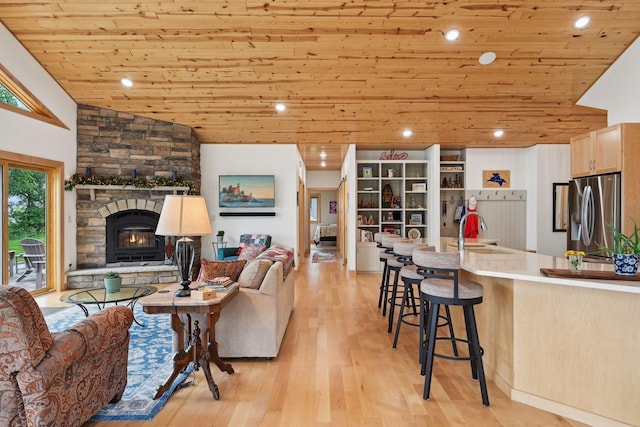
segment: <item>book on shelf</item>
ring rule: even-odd
[[[360,241],[363,242],[372,242],[374,241],[372,232],[368,230],[360,230]]]

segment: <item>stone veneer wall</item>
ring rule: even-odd
[[[138,177],[150,178],[154,176],[170,177],[175,170],[179,176],[196,183],[195,193],[200,192],[200,143],[191,127],[86,105],[78,105],[77,140],[78,145],[77,160],[77,174],[85,174],[86,167],[91,167],[93,176],[131,176],[131,170],[136,169]],[[87,189],[77,188],[77,270],[107,267],[125,267],[149,265],[149,262],[117,264],[107,266],[105,257],[106,241],[105,233],[106,219],[105,212],[119,211],[131,204],[137,207],[160,212],[166,191],[114,189],[110,187],[103,190],[94,190],[95,200],[91,199],[91,192]],[[200,244],[196,242],[196,259],[194,270],[198,271],[200,256]]]

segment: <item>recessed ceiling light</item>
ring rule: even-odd
[[[484,52],[479,58],[479,63],[482,65],[486,65],[490,64],[495,61],[497,55],[493,52]]]
[[[321,162],[321,167],[326,167],[326,162],[324,161]]]
[[[282,112],[286,110],[286,106],[284,104],[280,103],[279,103],[275,105],[275,108],[278,112]]]
[[[445,33],[445,36],[446,40],[450,41],[454,41],[458,39],[460,35],[460,31],[456,29],[451,29]]]
[[[121,84],[126,87],[129,88],[133,86],[134,84],[132,80],[126,77],[125,77],[121,79]]]
[[[574,22],[574,27],[580,29],[586,27],[590,21],[590,17],[588,16],[583,16],[579,18]]]
[[[403,137],[407,138],[411,136],[412,136],[413,133],[412,130],[408,129],[404,129],[402,133]]]
[[[325,159],[327,156],[328,155],[324,152],[321,152],[320,154],[320,158]]]
[[[500,138],[498,137],[502,137],[504,135],[504,131],[502,130],[497,130],[495,131],[494,132],[494,136]]]

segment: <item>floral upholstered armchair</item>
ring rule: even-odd
[[[129,339],[129,329],[133,320],[133,314],[129,308],[122,306],[109,307],[77,323],[64,332],[51,333],[37,304],[29,292],[22,288],[2,286],[0,290],[0,425],[13,427],[32,426],[80,426],[109,401],[114,402],[121,398],[127,382],[127,366]]]

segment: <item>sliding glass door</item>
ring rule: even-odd
[[[51,287],[47,280],[50,257],[47,256],[48,241],[50,236],[49,221],[51,214],[48,210],[50,205],[49,200],[51,192],[49,188],[51,181],[50,168],[5,160],[0,163],[2,185],[0,187],[2,228],[0,232],[0,246],[2,250],[2,283],[23,287],[31,291],[39,292],[47,290]]]

